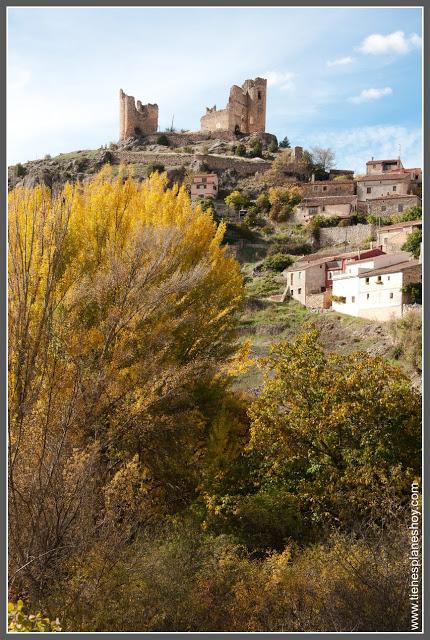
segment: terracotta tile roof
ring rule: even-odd
[[[380,227],[381,228],[377,230],[379,231],[388,231],[400,229],[407,227],[418,226],[422,225],[422,221],[420,218],[419,220],[409,221],[398,223],[391,225]]]
[[[376,197],[366,201],[366,202],[371,203],[375,201],[386,200],[395,200],[408,198],[415,197],[419,199],[415,194],[394,194],[392,195]]]
[[[404,271],[413,268],[417,266],[421,266],[421,263],[417,260],[410,260],[399,263],[378,268],[361,271],[358,275],[359,278],[387,274],[396,273],[400,271]]]
[[[409,173],[405,173],[398,171],[396,172],[388,172],[380,174],[369,174],[363,177],[357,178],[357,182],[361,182],[383,180],[403,180],[410,179]]]
[[[355,251],[333,254],[322,256],[311,256],[303,258],[284,270],[284,272],[290,272],[295,271],[304,270],[317,265],[326,263],[328,264],[343,259],[352,258],[359,255],[359,251],[355,249]],[[380,255],[385,254],[381,249]],[[371,251],[370,249],[365,251]]]

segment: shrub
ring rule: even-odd
[[[243,143],[239,143],[236,148],[235,151],[235,155],[238,156],[242,157],[246,155],[246,148],[244,144]]]
[[[50,619],[43,616],[41,612],[34,614],[26,614],[24,611],[24,604],[22,600],[18,600],[16,604],[12,602],[8,602],[8,631],[15,632],[61,632],[61,627],[58,618],[54,621],[50,621]]]
[[[273,187],[269,189],[269,193],[268,195],[271,206],[270,213],[271,218],[276,221],[284,221],[288,219],[295,207],[301,200],[301,190],[296,186],[288,186],[286,187]]]
[[[394,342],[394,353],[398,353],[398,357],[403,356],[404,361],[413,367],[416,371],[421,371],[422,367],[422,318],[421,313],[410,311],[401,318],[390,321],[388,327],[391,336]]]
[[[268,148],[269,152],[273,153],[277,151],[278,149],[278,145],[276,141],[274,140],[272,140],[269,145]]]
[[[165,171],[165,167],[163,164],[159,163],[150,163],[146,168],[146,174],[148,177],[153,173],[162,173]]]
[[[260,139],[258,138],[254,138],[251,142],[251,147],[250,156],[253,157],[262,157],[262,151],[263,151],[262,147],[262,143]]]
[[[264,191],[265,192],[260,193],[256,200],[256,206],[257,210],[261,211],[266,213],[270,211],[271,205],[268,192]]]
[[[414,230],[408,235],[407,239],[400,249],[403,251],[407,251],[411,253],[416,260],[419,256],[420,252],[420,248],[422,240],[422,230]]]
[[[290,255],[279,253],[274,255],[269,256],[264,259],[262,264],[264,269],[279,272],[281,272],[292,264],[293,264],[293,260]]]
[[[331,300],[332,302],[343,303],[343,304],[346,303],[346,297],[344,296],[340,296],[332,294],[331,295]]]
[[[16,176],[18,177],[22,177],[26,175],[26,168],[20,163],[19,162],[16,166]]]
[[[194,153],[193,152],[193,148],[190,146],[185,146],[183,149],[184,152],[190,154]]]
[[[406,295],[407,303],[412,304],[422,304],[422,282],[412,282],[402,287],[402,292]]]
[[[44,159],[45,160],[51,160],[51,155],[49,154],[45,154]]]
[[[235,190],[225,197],[225,203],[229,206],[233,207],[237,211],[242,208],[246,208],[250,204],[250,199],[248,195],[243,193],[238,190]]]
[[[161,134],[157,139],[157,144],[165,146],[169,146],[169,141],[168,137],[164,134]]]

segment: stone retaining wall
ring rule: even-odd
[[[344,243],[348,245],[357,245],[375,236],[375,225],[364,225],[358,224],[358,225],[342,227],[322,228],[320,230],[320,234],[319,243],[321,247],[334,245]]]
[[[259,159],[247,159],[236,157],[206,154],[164,153],[153,153],[126,151],[116,151],[112,152],[112,157],[116,163],[135,164],[135,163],[144,164],[160,163],[167,167],[177,167],[190,165],[194,162],[201,165],[205,165],[208,171],[216,172],[231,169],[235,170],[239,177],[243,177],[254,175],[258,172],[262,173],[270,168],[272,162]]]

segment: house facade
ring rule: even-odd
[[[377,256],[371,259],[361,260],[349,265],[343,274],[334,274],[332,290],[332,310],[345,314],[374,320],[385,321],[402,316],[404,305],[409,302],[408,295],[403,288],[407,285],[413,283],[421,283],[422,275],[421,264],[416,260],[411,260],[409,254],[405,252],[400,252],[396,254]]]
[[[305,197],[297,206],[294,213],[294,220],[299,224],[305,224],[311,220],[315,215],[320,215],[327,218],[331,217],[348,218],[356,212],[357,208],[357,196],[352,195],[340,196]]]
[[[320,257],[312,259],[312,257],[304,258],[282,272],[286,280],[285,296],[290,296],[308,308],[330,308],[330,295],[335,275],[344,273],[349,263],[364,257],[370,258],[384,254],[381,249],[377,248],[362,252],[358,251]]]
[[[382,198],[388,196],[399,195],[404,196],[410,194],[411,182],[411,177],[409,173],[388,173],[386,174],[370,174],[357,179],[357,192],[358,200],[364,202],[378,198]]]
[[[409,221],[388,226],[380,227],[377,231],[377,246],[381,248],[386,253],[395,253],[400,251],[401,247],[406,241],[409,234],[414,231],[422,229],[422,220],[417,220],[413,221]]]
[[[368,200],[365,204],[367,213],[377,216],[387,216],[401,213],[412,207],[421,206],[421,200],[417,195],[411,194],[406,195],[397,195],[381,197]]]
[[[218,178],[217,174],[201,174],[193,177],[191,188],[191,199],[193,200],[207,198],[211,198],[216,199],[218,192]]]

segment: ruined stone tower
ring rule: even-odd
[[[216,106],[206,109],[206,113],[201,119],[201,129],[205,131],[228,130],[234,132],[248,134],[265,132],[266,108],[267,80],[258,77],[254,80],[247,79],[241,87],[233,85],[230,90],[229,102],[226,108],[222,110],[217,110]]]
[[[149,104],[143,105],[139,100],[135,104],[135,97],[126,95],[120,88],[120,107],[119,130],[119,140],[121,141],[129,137],[139,135],[145,135],[158,132],[158,104]]]

